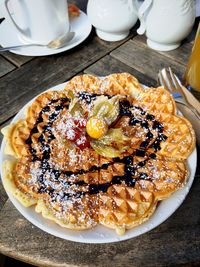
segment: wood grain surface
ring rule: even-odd
[[[15,66],[6,60],[2,57],[0,55],[0,77],[1,77],[15,69]]]
[[[192,48],[192,45],[190,36],[188,36],[182,43],[182,45],[177,49],[169,51],[164,51],[166,52],[160,51],[155,52],[161,54],[162,54],[167,57],[171,58],[172,60],[182,64],[185,66],[189,58],[190,52]],[[142,46],[146,47],[146,39],[145,35],[138,35],[132,40],[135,42],[139,45],[144,45]],[[192,33],[191,35],[193,35]]]
[[[159,57],[157,52],[151,49],[145,45],[144,46],[137,42],[133,40],[129,40],[118,48],[111,52],[111,56],[121,61],[131,67],[136,69],[138,71],[144,73],[149,77],[153,79],[157,79],[157,76],[158,70],[168,66],[171,66],[173,70],[177,73],[178,76],[182,76],[184,72],[185,68],[186,67],[178,63],[171,58],[166,56],[163,54],[159,53]]]
[[[200,167],[198,165],[193,185],[184,202],[175,213],[158,227],[143,235],[126,241],[108,244],[82,244],[61,239],[46,233],[34,226],[23,217],[9,201],[1,183],[0,184],[0,252],[6,255],[37,266],[54,267],[80,267],[90,266],[121,267],[190,266],[200,266]],[[98,76],[102,76],[117,72],[129,72],[139,79],[141,83],[151,86],[157,86],[157,74],[159,69],[170,66],[181,79],[183,75],[186,64],[191,51],[194,32],[184,41],[180,48],[169,52],[157,52],[146,46],[146,36],[136,36],[136,26],[132,30],[128,38],[119,42],[105,42],[97,37],[94,29],[88,38],[80,45],[66,52],[56,55],[44,57],[28,57],[15,55],[8,52],[0,54],[0,128],[9,123],[11,118],[32,98],[46,89],[63,82],[80,73],[90,73]],[[73,2],[85,11],[87,0],[74,0]],[[200,150],[197,146],[198,160],[200,159]],[[200,94],[195,92],[196,97],[200,100]]]
[[[98,76],[104,76],[108,75],[112,73],[121,72],[127,72],[135,76],[141,83],[146,84],[150,86],[156,86],[157,84],[157,80],[156,82],[155,77],[151,78],[149,77],[145,74],[141,72],[140,72],[134,68],[127,65],[121,61],[115,58],[110,55],[107,55],[98,61],[94,64],[84,70],[84,72],[90,74]]]
[[[23,64],[27,63],[33,59],[35,57],[25,56],[19,55],[8,52],[1,52],[1,54],[0,52],[1,56],[8,60],[10,62],[17,67],[21,67]]]

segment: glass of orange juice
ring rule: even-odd
[[[192,50],[192,52],[189,59],[184,76],[184,82],[186,86],[189,86],[196,90],[200,92],[200,22],[199,24],[194,43]]]

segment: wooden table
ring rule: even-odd
[[[1,184],[0,185],[0,253],[19,259],[37,266],[50,266],[54,267],[75,266],[172,266],[200,266],[200,229],[199,225],[200,219],[200,169],[198,165],[194,183],[187,197],[182,205],[170,218],[155,229],[141,236],[122,242],[107,244],[84,244],[67,241],[47,234],[31,224],[16,210],[9,200]],[[0,54],[0,121],[1,127],[5,126],[24,104],[35,96],[48,88],[65,81],[78,74],[88,73],[101,76],[116,72],[128,72],[134,75],[144,84],[155,86],[158,70],[164,67],[172,66],[173,70],[182,78],[188,58],[191,51],[193,34],[178,49],[170,52],[156,52],[147,47],[145,41],[145,36],[137,36],[134,28],[127,39],[119,42],[106,42],[99,39],[93,31],[85,42],[69,51],[57,55],[42,57],[32,57],[18,56],[8,52]],[[87,1],[75,1],[83,11]],[[200,161],[199,149],[198,147],[198,158]]]

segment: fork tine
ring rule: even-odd
[[[168,82],[168,86],[171,90],[171,92],[172,92],[176,91],[176,87],[174,86],[174,82],[170,74],[168,69],[165,69],[167,84]]]
[[[169,86],[168,80],[167,76],[166,69],[162,69],[162,71],[159,71],[159,80],[161,85],[165,88],[171,93],[173,93],[173,90],[171,86]]]
[[[176,80],[182,89],[182,85],[180,80],[175,73],[174,76]]]
[[[170,75],[174,83],[174,85],[176,88],[180,93],[183,98],[184,98],[185,102],[189,104],[186,96],[182,88],[182,85],[179,79],[178,78],[173,72],[169,66],[169,69]]]
[[[167,84],[166,83],[166,78],[165,80],[161,71],[159,71],[158,75],[159,83],[163,86],[165,87],[163,88],[168,88]]]
[[[171,80],[172,80],[175,87],[180,93],[184,93],[182,91],[182,87],[180,83],[180,82],[177,77],[173,72],[170,66],[168,69],[169,71]]]
[[[168,70],[167,68],[163,68],[160,73],[162,78],[163,83],[162,83],[164,87],[168,89],[171,93],[176,93],[176,86],[175,88],[174,84],[173,80],[172,80]]]
[[[180,93],[181,95],[188,104],[187,96],[186,98],[186,96],[182,88],[182,86],[181,82],[177,76],[176,77],[176,73],[175,75],[169,66],[170,75],[172,78],[177,89]]]
[[[166,76],[165,69],[161,69],[163,70],[159,71],[159,75],[160,79],[159,78],[161,85],[162,85],[167,88],[168,88],[167,82],[165,81],[167,81]]]
[[[173,86],[174,90],[175,93],[176,91],[177,95],[177,96],[181,96],[179,95],[183,93],[182,92],[181,87],[175,78],[174,74],[171,68],[169,66],[168,71],[168,77],[170,86]]]
[[[170,68],[165,68],[158,72],[158,79],[161,85],[163,85],[165,89],[166,89],[172,93],[174,97],[181,97],[181,103],[182,103],[188,106],[198,119],[200,119],[200,114],[198,111],[198,109],[189,102],[186,95],[184,91],[181,83],[177,76],[173,73],[172,69],[169,67]]]
[[[178,90],[177,89],[173,81],[169,71],[168,68],[162,68],[164,69],[160,70],[158,75],[160,84],[164,86],[164,88],[165,88],[171,93],[172,93],[175,98],[180,96],[180,91]]]

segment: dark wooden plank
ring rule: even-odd
[[[127,40],[128,39],[118,42],[105,42],[96,37],[94,31],[88,39],[77,47],[69,51],[56,55],[45,57],[36,58],[36,59],[22,66],[4,77],[0,81],[0,88],[1,92],[0,99],[0,115],[1,117],[0,124],[13,115],[28,101],[34,96],[48,88],[65,81],[81,71],[88,66],[107,54],[115,48]],[[131,33],[128,38],[132,37],[134,33]]]
[[[6,193],[2,183],[0,179],[0,211],[2,209],[8,198],[7,194]],[[0,178],[1,180],[1,176]]]
[[[1,77],[6,74],[10,72],[15,69],[15,66],[2,57],[0,55],[0,77]]]
[[[141,83],[150,86],[157,86],[157,82],[156,80],[149,77],[141,72],[140,72],[135,69],[130,67],[124,63],[109,55],[107,55],[97,62],[86,69],[85,70],[84,72],[90,74],[98,76],[104,76],[108,75],[112,73],[116,73],[127,72],[131,74],[137,78],[140,82]]]
[[[176,62],[177,62],[184,65],[184,66],[187,64],[189,57],[191,53],[192,47],[192,43],[190,42],[186,39],[187,40],[184,40],[180,47],[177,49],[165,52],[161,51],[157,51],[157,53],[158,53],[167,57],[168,57]],[[142,45],[147,48],[147,44],[146,43],[146,39],[145,35],[138,35],[134,37],[133,36],[133,41],[136,42],[137,45],[140,46]],[[152,49],[150,48],[148,48],[148,49]]]
[[[179,77],[182,77],[185,69],[183,65],[176,62],[171,58],[167,57],[166,56],[155,51],[143,45],[139,45],[139,42],[136,42],[132,40],[129,40],[129,41],[122,45],[118,48],[111,52],[111,56],[112,56],[130,67],[135,69],[140,72],[146,75],[154,80],[157,79],[157,74],[160,69],[171,66],[172,68]]]
[[[19,67],[33,59],[34,57],[19,55],[9,52],[1,52],[0,55],[4,57],[4,58],[8,60],[13,64],[18,67]]]

